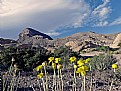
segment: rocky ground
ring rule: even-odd
[[[93,78],[92,87],[92,91],[109,91],[109,88],[111,84],[112,78],[113,80],[113,86],[112,91],[121,91],[121,75],[120,77],[118,73],[115,78],[113,78],[114,74],[113,75],[113,70],[107,70],[100,72],[101,71],[97,71],[93,72]],[[33,73],[24,73],[24,74],[18,77],[14,77],[14,83],[16,87],[17,85],[17,91],[43,91],[42,83],[42,79],[38,80],[35,74]],[[73,71],[69,70],[71,71],[66,70],[64,72],[63,70],[63,75],[64,87],[64,91],[72,91],[73,83],[74,79],[73,78]],[[81,90],[83,79],[83,77],[81,77],[77,76],[77,81],[76,85],[77,87],[77,91],[81,91],[80,88]],[[52,81],[53,76],[52,75],[48,75],[48,81],[49,87],[49,91],[52,91],[53,87],[53,79]],[[86,77],[86,91],[89,91],[90,83],[91,82],[90,79],[90,73],[88,73]],[[6,79],[10,77],[5,77]],[[45,80],[45,77],[44,78]]]

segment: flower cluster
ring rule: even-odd
[[[44,74],[46,78],[46,83],[44,84],[44,80],[43,80],[43,84],[44,86],[46,84],[47,85],[42,88],[46,89],[48,86],[48,81],[47,77],[48,79],[47,75],[48,77],[47,73],[46,68],[48,65],[52,67],[54,72],[53,77],[53,87],[56,87],[52,89],[56,90],[54,91],[58,91],[60,89],[62,91],[63,91],[63,81],[62,76],[63,78],[62,71],[63,65],[60,63],[62,63],[62,59],[58,57],[54,58],[56,57],[49,57],[48,60],[50,62],[46,63],[48,62],[44,62],[40,65],[36,67],[36,71],[39,72],[40,72],[37,76],[40,80],[40,78],[44,79],[43,78]],[[69,58],[69,60],[72,65],[74,70],[73,73],[74,71],[73,82],[73,91],[77,91],[76,88],[77,88],[76,85],[77,81],[75,80],[77,80],[76,76],[79,75],[79,77],[81,76],[83,77],[83,81],[82,82],[83,86],[81,87],[83,87],[83,91],[86,91],[85,86],[86,88],[86,76],[87,72],[91,71],[90,72],[90,76],[92,76],[92,72],[91,74],[92,70],[91,69],[92,67],[90,62],[92,62],[90,58],[84,59],[79,59],[74,56],[73,56]],[[118,68],[118,65],[116,64],[112,64],[112,69],[114,70],[114,74]],[[92,87],[92,86],[91,84],[90,86],[90,91],[91,91]],[[42,69],[43,68],[44,68],[44,72],[45,71],[43,74]],[[91,83],[92,85],[92,77],[89,79],[91,79]],[[45,90],[43,91],[47,91],[49,90]],[[111,85],[113,83],[112,81]]]
[[[76,61],[78,59],[74,56],[72,57],[70,57],[69,61],[70,59],[70,63],[72,63]]]
[[[36,67],[36,71],[38,72],[41,71],[37,76],[39,79],[43,77],[44,75],[43,71],[42,73],[42,68],[47,65],[46,64],[44,61],[42,64]]]
[[[74,56],[72,57],[70,57],[69,61],[70,59],[70,63],[72,63],[77,62],[73,65],[74,69],[76,69],[76,73],[80,75],[81,73],[81,76],[85,76],[87,71],[89,70],[89,67],[85,64],[88,64],[90,60],[90,58],[88,58],[84,60],[80,59],[77,61],[76,60],[78,59]]]
[[[62,69],[63,66],[60,64],[61,60],[61,58],[59,58],[49,57],[48,59],[50,64],[51,62],[52,64],[52,68],[55,69]]]

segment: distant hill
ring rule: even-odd
[[[8,44],[13,43],[17,43],[17,41],[10,39],[6,39],[0,38],[0,44]]]
[[[83,48],[86,48],[100,46],[110,46],[110,44],[112,44],[117,34],[100,34],[93,32],[79,32],[81,33],[77,33],[70,36],[68,36],[64,38],[59,38],[52,40],[52,44],[54,44],[54,46],[58,46],[57,47],[61,45],[71,46],[71,48],[75,51],[77,51]]]

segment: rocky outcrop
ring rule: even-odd
[[[33,47],[44,47],[48,45],[48,41],[53,39],[49,36],[45,34],[35,30],[31,28],[27,28],[23,30],[22,33],[19,34],[19,39],[16,41],[18,41],[18,45],[17,46],[25,44],[30,46]]]
[[[120,43],[121,43],[121,33],[117,34],[117,35],[113,42],[110,46],[112,48],[117,48],[121,47],[117,45]]]
[[[107,46],[113,43],[114,37],[115,39],[115,34],[100,34],[93,32],[80,32],[82,33],[77,33],[70,36],[64,38],[60,38],[52,40],[51,43],[52,44],[56,47],[63,46],[63,45],[70,46],[73,51],[77,51],[88,48],[94,48],[98,46],[105,46],[105,45]]]
[[[70,41],[68,42],[64,45],[69,46],[72,48],[72,49],[78,47],[78,45],[77,41]]]
[[[45,34],[35,30],[31,28],[27,28],[23,30],[22,33],[19,34],[18,44],[19,43],[21,43],[26,42],[31,39],[39,40],[42,39],[46,39],[51,40],[53,39],[49,36]]]

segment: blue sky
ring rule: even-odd
[[[68,36],[74,33],[81,32],[93,31],[99,33],[107,34],[108,33],[116,33],[121,32],[121,8],[120,3],[121,5],[121,0],[0,0],[0,37],[7,38],[17,39],[19,34],[24,28],[31,27],[42,32],[47,34],[54,38],[65,37],[63,36]]]

